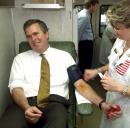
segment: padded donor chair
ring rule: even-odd
[[[74,86],[69,84],[69,101],[70,105],[68,111],[68,128],[76,128],[76,104],[75,91]],[[49,41],[50,46],[58,49],[66,51],[70,53],[76,62],[76,57],[77,57],[74,43],[71,41]],[[31,49],[29,45],[28,46],[28,42],[21,42],[19,45],[19,51],[20,53],[26,51],[26,50]]]
[[[69,99],[70,105],[68,111],[68,128],[76,128],[76,114],[80,114],[81,116],[85,116],[90,115],[93,111],[92,107],[90,103],[85,103],[77,104],[75,93],[75,89],[73,85],[69,84]],[[76,61],[77,57],[77,53],[76,52],[74,43],[71,41],[49,41],[50,46],[51,46],[58,49],[66,51],[71,54],[75,61]],[[19,46],[19,51],[20,53],[29,49],[32,49],[29,46],[27,42],[21,42]]]
[[[85,104],[75,105],[77,104],[76,102],[75,91],[74,86],[69,84],[69,101],[70,105],[68,111],[68,128],[76,128],[76,114],[78,109],[78,113],[80,113],[82,115],[90,114],[91,112],[91,108],[90,104]],[[19,125],[18,123],[17,125],[17,120],[22,120],[18,118],[17,114],[18,112],[16,108],[14,107],[13,102],[9,102],[9,104],[4,113],[2,117],[0,117],[0,128],[26,128],[28,127],[23,124],[22,125],[21,123],[22,127],[18,127]],[[71,41],[51,41],[49,42],[51,46],[68,52],[71,54],[75,61],[77,56],[74,43]],[[19,44],[19,53],[23,52],[27,50],[31,49],[26,41],[24,41]],[[11,122],[15,122],[15,126],[11,124],[13,123]]]

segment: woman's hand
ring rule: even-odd
[[[94,78],[98,73],[97,69],[86,69],[84,72],[84,79],[85,81],[89,81],[89,80]]]
[[[107,111],[106,115],[108,119],[112,119],[119,118],[122,114],[122,113],[121,109],[119,105],[111,105],[111,108]]]
[[[102,105],[102,107],[101,107],[104,112],[105,113],[107,118],[110,119],[115,119],[121,117],[122,113],[122,111],[119,105],[111,104],[105,103],[105,101]]]
[[[100,80],[102,85],[104,89],[108,91],[121,92],[123,89],[123,85],[121,85],[121,84],[117,82],[111,77],[106,73],[105,73],[101,80]]]
[[[32,123],[36,123],[42,115],[42,113],[36,106],[32,106],[28,108],[25,110],[25,118],[26,118],[28,122]]]

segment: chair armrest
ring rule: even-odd
[[[87,115],[92,114],[93,110],[92,105],[91,103],[80,103],[82,104],[77,104],[77,112],[81,115]]]

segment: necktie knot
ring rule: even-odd
[[[42,66],[47,67],[49,66],[49,64],[45,56],[45,54],[40,54],[41,58],[42,56],[41,64],[41,70],[44,68]]]
[[[44,58],[45,54],[40,54],[41,57]]]

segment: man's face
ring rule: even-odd
[[[34,23],[36,24],[33,24],[30,26],[25,30],[26,36],[28,40],[30,47],[31,45],[32,50],[33,50],[39,53],[43,53],[48,47],[48,32],[44,33],[41,29],[39,25],[40,24]]]
[[[94,13],[97,8],[97,4],[95,5],[91,5],[90,9],[90,13]]]

